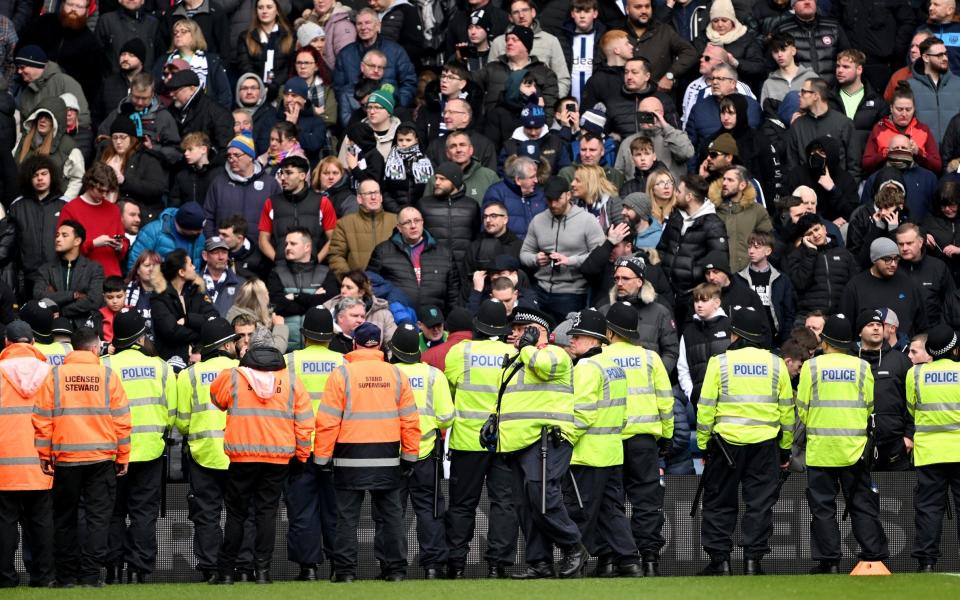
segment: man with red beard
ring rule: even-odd
[[[18,47],[24,47],[32,44],[41,47],[49,59],[57,63],[62,71],[74,78],[79,83],[90,106],[96,106],[103,78],[102,61],[95,58],[103,54],[96,38],[87,26],[89,0],[62,0],[59,12],[45,14],[34,19],[21,32]]]

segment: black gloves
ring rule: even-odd
[[[667,459],[672,455],[673,451],[672,439],[666,438],[660,438],[657,442],[658,450],[658,454],[659,458],[663,459]]]
[[[525,328],[523,333],[518,342],[518,349],[522,349],[527,346],[535,346],[539,342],[540,332],[537,327],[530,325]]]
[[[408,478],[412,475],[416,461],[412,461],[404,459],[400,459],[400,464],[401,474],[403,478]]]
[[[480,445],[489,451],[493,453],[496,449],[498,435],[498,420],[496,414],[491,414],[481,428],[479,436]]]
[[[779,465],[787,464],[791,461],[792,454],[790,449],[779,449]]]

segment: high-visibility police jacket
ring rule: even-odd
[[[406,364],[398,363],[394,365],[408,378],[419,416],[420,435],[419,458],[424,459],[430,456],[437,442],[437,430],[450,428],[454,420],[454,408],[449,387],[443,373],[434,367],[424,363]]]
[[[574,447],[571,464],[595,467],[605,467],[623,464],[623,443],[621,438],[625,417],[627,398],[627,374],[611,358],[601,354],[579,360],[574,367],[573,376],[576,399],[574,407],[575,423],[579,436]]]
[[[17,343],[7,346],[0,354],[0,491],[50,490],[53,478],[43,473],[40,467],[40,459],[34,445],[34,432],[32,421],[35,396],[50,374],[50,367],[44,355],[30,344]]]
[[[794,416],[793,392],[788,371],[783,360],[764,349],[748,347],[725,352],[709,359],[701,392],[697,415],[697,443],[701,450],[705,449],[710,436],[715,430],[725,441],[735,444],[754,444],[773,439],[782,431],[779,446],[783,449],[790,449],[793,440]]]
[[[176,377],[166,362],[156,357],[147,356],[138,350],[130,348],[102,359],[102,364],[119,376],[127,396],[131,419],[131,445],[130,462],[142,462],[154,460],[162,456],[165,447],[164,434],[174,423],[177,407]]]
[[[224,433],[224,451],[232,463],[251,462],[285,464],[294,456],[301,461],[306,461],[310,454],[310,443],[314,428],[314,416],[308,395],[291,367],[274,371],[265,371],[242,366],[221,372],[210,388],[211,402],[228,413]]]
[[[668,374],[658,354],[642,347],[625,342],[615,342],[603,349],[602,355],[609,358],[626,372],[628,386],[627,393],[626,418],[622,438],[627,439],[636,435],[652,435],[658,438],[672,439],[674,426],[673,406],[674,402],[673,393]]]
[[[347,489],[394,489],[400,485],[400,459],[415,461],[419,458],[420,425],[416,405],[409,381],[395,366],[383,362],[383,352],[371,349],[357,349],[345,355],[347,364],[336,369],[328,379],[317,417],[317,429],[314,447],[314,462],[320,465],[333,464],[336,470],[334,480],[337,487]]]
[[[35,433],[35,445],[42,460],[51,460],[56,463],[87,463],[113,460],[121,464],[129,462],[131,426],[128,402],[119,377],[112,369],[103,366],[95,353],[78,349],[67,355],[63,365],[55,367],[38,394],[34,409],[33,422]]]
[[[855,356],[836,353],[830,353],[811,359],[804,364],[801,370],[797,393],[797,408],[800,419],[806,427],[807,440],[806,451],[807,465],[817,467],[840,467],[853,465],[862,455],[867,442],[867,428],[869,416],[873,410],[873,377],[869,364]]]
[[[949,359],[941,359],[930,363],[914,366],[908,371],[906,383],[907,409],[914,418],[915,425],[914,444],[914,465],[921,466],[932,464],[960,462],[960,387],[960,363]]]
[[[566,351],[556,345],[547,345],[542,348],[528,346],[521,350],[519,359],[524,365],[507,386],[502,399],[499,415],[499,434],[497,451],[506,453],[524,449],[540,441],[542,427],[559,427],[565,439],[574,445],[578,436],[574,422],[574,397],[572,361]]]
[[[486,451],[479,443],[480,429],[496,408],[497,395],[504,374],[502,367],[505,357],[513,355],[516,351],[513,346],[502,341],[488,340],[464,340],[454,345],[447,354],[444,373],[454,394],[455,416],[449,445],[451,449],[465,451]]]
[[[48,344],[35,342],[33,345],[42,353],[46,356],[48,363],[53,367],[59,366],[63,364],[66,356],[73,351],[71,344],[64,342],[56,342]]]
[[[179,431],[186,437],[191,457],[197,464],[208,469],[227,470],[230,461],[223,449],[224,430],[226,425],[226,414],[211,402],[210,387],[222,371],[234,368],[238,365],[238,361],[225,356],[217,356],[195,364],[180,372],[177,377],[177,397],[178,403],[176,425]]]
[[[321,403],[326,382],[330,375],[336,368],[345,364],[344,354],[330,350],[327,346],[319,345],[312,345],[285,355],[286,365],[292,365],[297,376],[302,382],[310,398],[314,415],[318,412]],[[311,439],[311,449],[313,446],[313,439]]]

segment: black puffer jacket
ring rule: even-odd
[[[167,284],[151,294],[151,308],[157,354],[166,361],[175,355],[182,359],[185,365],[189,363],[190,345],[199,343],[201,326],[210,317],[220,315],[203,290],[195,284],[187,282],[184,286],[182,294],[183,304],[174,288]],[[176,323],[180,319],[184,319],[183,326]]]
[[[810,311],[819,310],[827,314],[836,314],[846,283],[860,270],[852,254],[844,248],[839,248],[833,240],[829,240],[825,245],[813,250],[802,244],[785,255],[782,261],[782,271],[788,276],[796,291],[798,300],[796,314],[798,319],[805,317]]]
[[[196,168],[190,164],[177,171],[169,196],[168,207],[178,207],[187,202],[192,201],[202,205],[205,199],[207,190],[215,177],[221,173],[223,169],[219,169],[212,163],[208,162],[204,167]]]
[[[729,333],[730,319],[724,313],[705,320],[695,318],[685,327],[681,338],[690,378],[693,383],[693,389],[689,400],[696,406],[698,402],[709,358],[718,355],[726,351],[730,344]]]
[[[922,223],[922,231],[933,236],[937,246],[931,251],[933,255],[942,259],[950,269],[955,281],[960,281],[960,256],[948,257],[941,250],[949,245],[960,246],[960,218],[949,219],[943,215],[942,207],[939,201],[935,200],[930,212]]]
[[[702,258],[712,251],[729,252],[726,228],[723,222],[716,214],[711,203],[706,199],[710,211],[695,218],[685,233],[681,234],[684,218],[679,210],[674,210],[669,218],[657,248],[660,255],[663,268],[671,282],[674,291],[678,296],[686,293],[704,280],[704,272],[699,264]]]
[[[349,185],[350,181],[348,176],[344,175],[332,186],[325,191],[333,206],[338,219],[348,214],[358,212],[359,208],[355,194]]]
[[[136,200],[142,207],[141,217],[143,226],[159,217],[164,208],[163,196],[167,194],[169,177],[159,160],[148,153],[141,147],[131,155],[123,171],[124,179],[119,188],[120,198]]]
[[[875,124],[882,118],[890,114],[889,107],[882,94],[877,92],[868,81],[863,81],[864,93],[853,118],[854,129],[848,150],[854,157],[862,157],[866,144]],[[845,109],[839,96],[840,92],[838,88],[834,93],[829,96],[828,101],[830,108],[845,114]]]
[[[622,85],[618,93],[601,100],[607,105],[607,129],[624,137],[637,133],[639,129],[638,116],[638,108],[642,100],[651,97],[659,98],[664,110],[664,119],[675,127],[679,125],[675,105],[670,95],[657,90],[655,81],[653,79],[644,90],[633,92],[625,90]]]
[[[512,72],[505,55],[490,61],[483,70],[478,73],[476,81],[485,91],[484,102],[485,111],[489,112],[500,100]],[[543,98],[547,121],[551,121],[553,114],[553,108],[558,98],[559,89],[556,75],[549,67],[534,56],[530,56],[530,64],[523,68],[536,81],[536,85],[539,96]]]
[[[908,370],[912,367],[910,360],[902,353],[893,349],[884,342],[880,351],[859,350],[859,357],[870,364],[874,379],[874,412],[876,416],[876,440],[879,445],[885,445],[906,437],[912,437],[914,430],[913,420],[906,408],[905,381]]]
[[[901,0],[845,0],[834,4],[835,9],[840,8],[839,18],[848,35],[850,44],[864,52],[868,58],[868,62],[890,62],[899,60],[908,52],[911,39],[917,25],[914,13],[909,3]]]
[[[439,197],[435,195],[422,198],[417,205],[424,219],[424,226],[437,242],[450,248],[457,265],[462,264],[473,240],[479,236],[481,220],[479,202],[475,199],[466,196],[462,188],[446,198]]]
[[[784,13],[769,30],[773,33],[788,33],[793,36],[797,48],[796,61],[808,66],[831,85],[836,83],[835,75],[836,59],[838,52],[850,47],[845,34],[837,20],[819,16],[810,22],[803,22],[792,13]]]
[[[619,93],[622,88],[624,77],[624,66],[610,66],[603,64],[594,66],[594,70],[583,89],[582,94],[581,111],[593,108],[596,103],[607,103]]]
[[[211,141],[213,150],[225,156],[227,146],[233,137],[233,118],[230,112],[218,104],[204,92],[202,88],[197,88],[196,92],[183,107],[177,107],[171,104],[170,111],[176,122],[181,137],[191,132],[202,132],[207,134]]]
[[[420,256],[420,279],[419,283],[406,245],[399,232],[395,231],[391,238],[379,244],[375,247],[366,269],[378,274],[406,294],[416,308],[433,305],[441,308],[446,313],[460,301],[459,274],[454,262],[452,253],[447,246],[438,244],[428,231],[424,231],[423,240],[424,247]]]
[[[66,204],[55,189],[43,201],[38,201],[33,197],[21,197],[14,201],[9,210],[8,218],[16,233],[16,243],[19,255],[19,262],[25,278],[31,282],[36,280],[40,266],[57,260],[54,243],[60,212]],[[27,290],[31,289],[32,283],[28,283]]]

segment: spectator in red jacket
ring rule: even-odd
[[[112,168],[103,163],[96,163],[83,175],[81,195],[68,202],[59,215],[58,227],[66,220],[74,220],[80,223],[86,228],[87,236],[81,248],[82,255],[102,265],[105,277],[122,275],[120,264],[123,256],[128,252],[130,245],[121,222],[120,210],[116,204],[119,187],[116,175]]]

